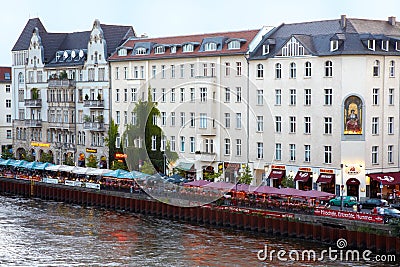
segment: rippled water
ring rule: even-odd
[[[311,249],[319,251],[327,249],[328,245],[293,239],[284,239],[257,234],[186,224],[148,216],[111,211],[100,209],[32,199],[15,198],[0,196],[0,266],[268,266],[305,266],[383,266],[382,264],[361,262],[278,262],[262,262],[257,259],[257,252],[267,245],[269,251],[283,249],[287,251],[292,249],[297,250]]]

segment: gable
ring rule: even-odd
[[[295,36],[291,36],[282,46],[278,51],[275,56],[286,57],[308,56],[313,54],[310,50],[309,46],[312,46],[312,41],[310,37],[308,36],[302,36],[303,38],[297,38]],[[307,46],[303,44],[307,41],[309,41],[308,42]],[[300,39],[304,39],[302,41],[298,40]]]

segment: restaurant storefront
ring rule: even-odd
[[[398,199],[400,197],[399,193],[400,189],[400,172],[389,172],[391,173],[386,173],[368,174],[370,181],[370,198],[380,198],[381,196],[385,199],[390,199],[390,195],[392,195],[393,199],[396,198]]]
[[[299,169],[294,179],[294,180],[296,183],[296,188],[302,190],[311,190],[312,188],[312,172],[311,168],[299,168]]]
[[[271,171],[268,177],[267,181],[267,185],[270,186],[275,187],[277,188],[281,186],[282,179],[286,176],[286,170],[285,166],[272,165],[271,167]]]
[[[335,194],[335,186],[336,182],[334,170],[324,169],[320,169],[320,173],[316,182],[321,186],[321,191],[329,193]]]

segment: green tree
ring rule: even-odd
[[[46,163],[44,162],[53,163],[53,155],[49,153],[43,152],[41,155],[40,159],[38,160],[41,162]]]
[[[109,125],[108,135],[105,139],[106,146],[108,146],[109,150],[109,161],[108,166],[112,166],[115,161],[116,161],[115,154],[118,153],[123,153],[122,143],[121,141],[120,148],[117,148],[116,145],[116,140],[118,136],[118,130],[119,126],[115,123],[113,119],[111,119],[110,126]]]
[[[96,156],[92,154],[87,158],[87,162],[86,166],[88,167],[97,168],[98,160]]]
[[[110,169],[113,170],[121,169],[124,170],[128,170],[128,169],[127,165],[123,162],[121,162],[118,160],[114,160],[112,164]]]
[[[206,172],[204,173],[203,174],[203,179],[206,180],[214,182],[214,180],[222,175],[222,173],[218,172],[211,173],[207,172]]]
[[[150,162],[146,161],[145,160],[141,168],[141,172],[151,175],[156,173],[156,169],[154,167]]]
[[[239,183],[242,184],[250,184],[253,178],[249,167],[247,164],[244,170],[240,176],[238,180]]]
[[[74,166],[75,164],[74,165],[74,160],[72,156],[68,155],[67,155],[63,164],[65,165]]]
[[[284,187],[294,188],[295,187],[295,183],[293,177],[292,177],[287,176],[283,178],[281,182],[281,185]]]
[[[6,149],[2,151],[1,158],[4,159],[13,159],[14,157],[14,156],[11,152],[10,153],[8,149]]]
[[[29,162],[33,162],[35,159],[35,157],[30,153],[28,153],[25,157],[24,161],[25,160]]]

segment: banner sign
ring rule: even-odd
[[[47,183],[54,184],[58,184],[58,179],[50,178],[44,178],[43,177],[42,182]]]
[[[351,212],[336,210],[332,210],[326,209],[328,210],[322,209],[317,209],[315,210],[314,211],[314,215],[318,216],[322,216],[336,218],[341,219],[354,220],[367,222],[372,223],[384,223],[383,217],[379,215],[362,213],[355,212]]]
[[[86,188],[88,188],[100,190],[100,184],[92,183],[86,183]]]

